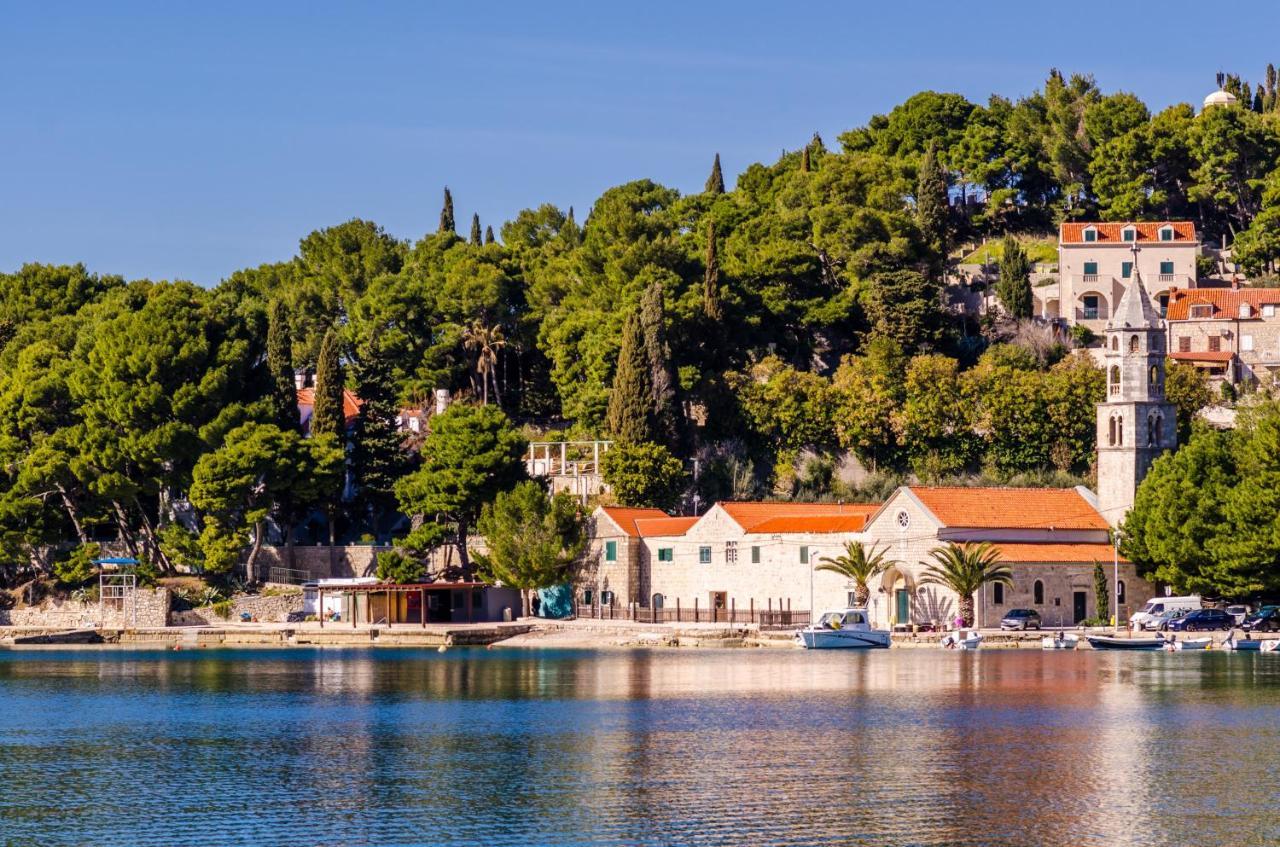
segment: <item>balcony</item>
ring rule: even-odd
[[[1099,275],[1095,273],[1093,274],[1082,274],[1082,281],[1088,283],[1096,283],[1099,279]]]

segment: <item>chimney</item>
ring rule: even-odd
[[[309,372],[304,368],[295,369],[295,388],[300,389],[309,387]]]
[[[1240,289],[1240,285],[1238,276],[1233,274],[1231,282],[1231,288],[1233,291],[1237,291]]]
[[[434,393],[435,395],[435,414],[441,414],[445,412],[451,403],[451,392],[447,389],[436,389]]]

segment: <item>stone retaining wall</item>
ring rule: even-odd
[[[169,624],[173,626],[190,626],[219,625],[231,621],[239,621],[242,614],[249,613],[257,622],[286,622],[290,613],[303,611],[303,592],[298,591],[286,594],[272,595],[249,595],[232,599],[229,615],[224,618],[218,614],[213,606],[207,606],[185,611],[172,612],[169,617]]]
[[[136,614],[126,601],[122,609],[107,605],[100,609],[98,602],[82,602],[70,599],[47,599],[38,606],[0,610],[0,625],[42,627],[57,629],[74,629],[101,625],[110,628],[157,627],[167,626],[171,605],[171,594],[168,588],[139,589],[134,593]]]

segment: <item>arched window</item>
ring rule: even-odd
[[[1118,337],[1113,336],[1111,342],[1111,349],[1115,351],[1119,351],[1119,341]]]
[[[1160,368],[1156,365],[1152,365],[1150,369],[1149,380],[1150,387],[1153,393],[1159,395],[1162,391],[1162,386],[1160,376]]]
[[[1153,446],[1156,442],[1156,432],[1157,420],[1155,414],[1148,415],[1147,428],[1147,446]]]
[[[1004,605],[1004,591],[1005,587],[1003,583],[993,583],[993,605]]]
[[[663,608],[665,599],[663,594],[659,593],[655,593],[652,597],[652,608],[655,610],[659,610]]]
[[[1035,580],[1033,588],[1033,602],[1037,605],[1042,605],[1044,602],[1044,588],[1042,580]]]
[[[1117,582],[1116,593],[1116,599],[1117,605],[1124,604],[1126,601],[1126,591],[1125,582],[1121,580]]]
[[[1120,390],[1121,378],[1121,372],[1119,366],[1112,366],[1109,379],[1109,392],[1112,394],[1118,394]]]
[[[1109,421],[1108,446],[1115,446],[1116,442],[1116,420],[1114,416],[1110,416]]]
[[[1138,335],[1132,335],[1129,344],[1129,353],[1136,353],[1139,351],[1140,343]]]
[[[1123,446],[1124,443],[1123,438],[1123,416],[1117,416],[1117,446]]]

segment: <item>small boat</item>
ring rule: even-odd
[[[1280,640],[1268,640],[1262,642],[1259,647],[1260,652],[1274,653],[1280,655]]]
[[[1255,652],[1260,650],[1264,642],[1256,639],[1235,639],[1234,635],[1222,643],[1221,649],[1228,651],[1251,651]]]
[[[886,630],[876,630],[871,627],[866,609],[851,608],[841,611],[824,613],[815,624],[800,630],[796,634],[796,640],[807,649],[853,649],[886,648],[890,647],[890,633]]]
[[[1212,642],[1212,638],[1208,637],[1201,637],[1203,638],[1188,639],[1180,641],[1175,640],[1168,642],[1166,649],[1170,651],[1201,651],[1210,649]]]
[[[943,637],[940,643],[943,649],[976,650],[980,648],[982,640],[981,634],[976,630],[950,632]]]
[[[1150,638],[1124,638],[1096,635],[1086,635],[1085,638],[1094,649],[1103,650],[1140,650],[1153,651],[1165,649],[1167,643],[1165,639],[1160,637]]]
[[[1058,633],[1052,636],[1043,636],[1041,640],[1043,650],[1074,650],[1078,646],[1080,639],[1078,635],[1067,633]]]

